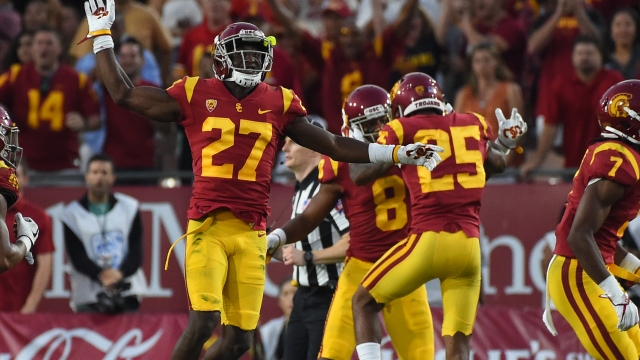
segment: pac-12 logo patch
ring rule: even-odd
[[[608,111],[610,116],[615,117],[627,117],[627,113],[624,110],[625,107],[629,107],[629,99],[632,98],[632,94],[628,93],[620,93],[613,96],[610,101],[610,105]]]
[[[207,100],[206,101],[206,107],[209,112],[211,112],[216,108],[217,104],[217,100],[213,99],[209,99]]]

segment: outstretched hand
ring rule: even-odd
[[[86,36],[80,43],[81,43],[89,39],[104,35],[111,35],[110,29],[115,19],[115,0],[89,0],[84,3],[85,12],[88,23],[89,32]]]
[[[528,127],[526,123],[518,112],[517,108],[513,108],[510,119],[506,119],[501,109],[497,108],[495,112],[499,124],[498,135],[498,142],[505,147],[510,149],[514,149],[518,146],[518,142],[522,136],[526,133]]]
[[[442,160],[438,153],[442,153],[444,149],[436,145],[417,143],[401,146],[397,150],[397,158],[399,163],[426,167],[431,172]]]

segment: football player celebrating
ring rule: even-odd
[[[402,175],[411,196],[411,209],[412,221],[409,236],[384,254],[369,270],[353,298],[353,312],[355,323],[358,355],[360,359],[381,359],[380,344],[381,336],[378,312],[386,305],[413,292],[434,278],[439,278],[441,282],[444,315],[442,333],[448,359],[457,358],[466,359],[469,355],[469,343],[475,318],[481,287],[481,258],[479,238],[479,214],[481,198],[488,173],[503,171],[506,166],[506,154],[526,131],[526,125],[515,109],[507,121],[500,110],[495,110],[500,124],[497,142],[491,143],[491,129],[480,115],[472,114],[447,113],[440,88],[430,76],[422,73],[409,73],[395,84],[391,92],[392,114],[399,118],[388,123],[379,133],[378,142],[384,144],[403,144],[415,141],[432,142],[443,148],[442,163],[430,173],[418,168],[402,167]],[[383,172],[388,166],[375,166]],[[376,172],[368,171],[361,174],[368,176]]]
[[[22,216],[20,212],[15,214],[14,231],[16,238],[16,243],[10,243],[9,235],[5,220],[8,209],[15,204],[19,197],[19,187],[15,170],[20,161],[22,150],[18,145],[18,128],[11,121],[6,111],[0,107],[0,143],[2,147],[0,154],[0,202],[0,273],[12,268],[24,258],[31,264],[35,262],[31,250],[39,234],[38,226],[31,218]]]
[[[184,128],[193,156],[194,183],[188,218],[185,270],[186,284],[191,311],[187,328],[174,348],[172,359],[192,359],[198,357],[204,344],[217,324],[222,320],[221,338],[205,353],[205,359],[236,359],[248,350],[252,332],[256,328],[263,294],[267,248],[275,251],[281,242],[267,243],[265,235],[271,172],[278,141],[287,136],[297,143],[338,160],[350,162],[403,163],[423,166],[432,170],[440,159],[436,152],[443,150],[433,145],[412,144],[404,147],[365,143],[333,135],[310,124],[300,100],[291,90],[267,85],[263,81],[271,67],[274,38],[265,36],[255,25],[244,23],[231,24],[214,39],[213,63],[215,78],[206,80],[191,76],[178,81],[166,90],[149,87],[134,87],[115,59],[109,30],[115,16],[115,0],[89,0],[84,4],[90,30],[87,38],[92,38],[99,71],[112,99],[119,105],[154,120],[164,122],[179,122]]]
[[[637,359],[640,355],[640,335],[638,327],[638,311],[612,274],[628,274],[638,282],[640,260],[622,248],[618,242],[630,220],[636,217],[640,209],[640,80],[627,80],[612,86],[603,95],[599,104],[597,115],[602,132],[601,137],[592,141],[573,180],[573,188],[569,194],[564,215],[556,230],[556,246],[547,274],[547,305],[543,319],[552,333],[557,334],[552,322],[548,304],[549,297],[560,313],[569,323],[588,353],[596,359]]]
[[[268,237],[285,237],[287,243],[296,242],[315,229],[341,200],[347,218],[350,224],[350,238],[348,249],[338,246],[311,252],[314,264],[325,263],[328,258],[341,261],[346,257],[345,266],[340,276],[327,318],[319,359],[349,359],[356,347],[351,300],[364,276],[384,253],[407,236],[410,222],[410,201],[399,167],[393,166],[380,177],[366,186],[358,187],[351,181],[349,164],[335,161],[325,155],[319,164],[320,189],[307,206],[302,214],[284,224],[282,228],[274,230]],[[432,359],[434,355],[433,327],[425,288],[422,286],[406,296],[392,301],[383,310],[386,327],[400,359]],[[375,143],[379,130],[390,120],[391,106],[388,93],[376,85],[364,85],[355,89],[345,101],[342,108],[344,124],[343,129],[345,135]],[[294,254],[293,258],[302,258],[301,254]],[[286,258],[284,263],[289,264],[292,259]]]

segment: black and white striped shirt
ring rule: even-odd
[[[348,221],[345,216],[340,204],[324,219],[322,223],[304,238],[294,244],[297,250],[306,251],[318,250],[329,247],[339,241],[342,236],[350,230]],[[327,264],[307,266],[294,266],[293,279],[298,282],[300,286],[335,286],[345,263],[337,263],[335,264]],[[318,178],[318,169],[316,168],[302,181],[296,183],[296,191],[293,198],[291,219],[302,213],[308,204],[312,197],[318,193],[320,186]]]

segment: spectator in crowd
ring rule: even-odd
[[[14,41],[21,32],[21,18],[19,13],[15,10],[10,0],[0,0],[0,59],[5,59],[11,51]]]
[[[470,11],[470,2],[463,0],[449,0],[442,3],[442,11],[435,31],[437,40],[444,48],[442,63],[443,89],[444,95],[449,94],[452,98],[465,83],[466,79],[466,41],[464,33],[460,29],[460,25],[464,16]]]
[[[287,264],[301,264],[292,258],[304,250],[303,265],[294,265],[293,278],[298,288],[293,300],[293,306],[285,337],[284,360],[300,359],[305,360],[317,359],[323,336],[325,322],[340,274],[344,266],[344,246],[348,246],[349,224],[342,210],[336,207],[325,217],[324,221],[304,238],[282,249],[282,253],[273,255]],[[294,195],[291,219],[302,214],[310,199],[317,194],[320,188],[318,164],[321,158],[321,154],[300,146],[287,137],[283,150],[286,156],[285,165],[292,170],[296,178],[296,191]],[[343,248],[340,259],[321,256],[318,252],[328,253],[329,248],[336,249]]]
[[[605,20],[610,23],[617,9],[624,8],[635,8],[637,9],[640,5],[640,0],[617,0],[613,1],[607,0],[588,0],[587,3],[595,10],[599,12],[603,15]]]
[[[623,8],[616,11],[612,18],[608,41],[608,47],[607,60],[605,64],[605,68],[617,71],[626,79],[635,79],[640,69],[640,47],[638,34],[637,30],[640,23],[637,11],[631,8]]]
[[[507,66],[512,73],[516,82],[519,82],[523,73],[527,39],[525,30],[519,21],[506,13],[504,0],[476,0],[473,9],[467,8],[461,19],[460,25],[460,29],[464,34],[469,46],[474,46],[479,43],[488,40],[492,42],[500,52]]]
[[[85,176],[87,191],[83,197],[68,204],[63,211],[60,218],[63,223],[65,247],[72,266],[69,272],[71,287],[70,307],[75,312],[119,313],[137,311],[139,307],[139,296],[145,288],[145,279],[141,269],[142,259],[142,240],[143,232],[138,200],[121,193],[113,193],[111,189],[115,181],[113,160],[107,154],[96,154],[89,159]]]
[[[149,49],[154,55],[160,67],[163,81],[170,84],[172,79],[170,76],[171,54],[171,41],[169,33],[162,25],[160,19],[156,13],[147,6],[131,0],[116,0],[116,14],[123,14],[124,24],[124,32],[128,35],[135,38],[142,44],[145,49]],[[92,48],[92,41],[85,41],[79,45],[70,47],[70,53],[75,59],[79,59],[90,52]],[[86,37],[88,33],[88,27],[86,19],[77,30],[72,44],[76,44]]]
[[[197,0],[171,0],[164,2],[161,8],[162,25],[171,32],[172,40],[172,46],[175,52],[179,48],[184,36],[189,29],[202,23],[203,19],[203,14]]]
[[[577,36],[590,36],[598,40],[602,39],[601,32],[605,27],[604,19],[595,11],[589,9],[582,1],[574,0],[548,0],[545,6],[545,12],[535,21],[532,32],[528,39],[527,50],[530,55],[540,56],[540,71],[538,76],[534,115],[539,118],[538,123],[544,122],[543,115],[547,100],[552,100],[547,94],[554,80],[562,76],[573,72],[572,55],[573,43]]]
[[[103,151],[113,159],[116,168],[119,173],[132,171],[151,170],[155,168],[154,159],[155,149],[159,149],[156,145],[156,139],[160,144],[162,136],[175,137],[174,124],[154,122],[140,115],[134,113],[115,104],[107,91],[103,88],[101,92],[103,94],[106,119],[106,135]],[[122,39],[117,50],[117,58],[121,67],[135,86],[155,86],[157,85],[142,79],[141,70],[144,62],[143,57],[143,50],[141,44],[132,37]],[[175,151],[175,140],[173,148],[165,149],[170,157]],[[160,156],[165,160],[169,157]]]
[[[33,39],[33,33],[28,31],[24,31],[18,35],[12,44],[12,48],[8,54],[3,59],[3,71],[7,70],[14,64],[25,64],[32,61],[32,56],[31,47]]]
[[[371,84],[387,88],[389,79],[389,70],[393,62],[393,56],[390,51],[392,38],[381,33],[382,27],[374,27],[376,39],[372,42],[365,40],[365,34],[357,27],[354,19],[347,5],[340,0],[332,0],[339,1],[340,6],[339,11],[342,18],[339,41],[334,45],[312,35],[300,26],[288,11],[276,0],[267,0],[278,22],[296,39],[297,48],[321,76],[321,101],[322,115],[328,123],[328,131],[339,135],[342,124],[341,107],[344,100],[354,89],[363,84]],[[385,31],[394,31],[398,25],[407,21],[412,14],[408,11],[403,13],[407,18],[403,19],[399,18],[396,23]],[[406,7],[415,7],[416,0],[407,1]]]
[[[417,71],[429,74],[434,77],[439,69],[441,54],[442,50],[435,35],[435,29],[425,11],[419,6],[418,1],[407,0],[401,10],[399,15],[392,25],[391,30],[384,34],[392,39],[387,42],[391,45],[391,50],[394,54],[390,77],[387,89],[392,87],[404,74]],[[373,26],[384,26],[384,18],[382,12],[382,0],[374,0],[374,13]],[[384,33],[384,27],[375,32]]]
[[[53,1],[41,0],[30,0],[27,5],[23,17],[23,29],[34,32],[42,28],[58,28],[59,18],[57,3]]]
[[[293,308],[293,299],[297,289],[292,283],[292,278],[288,277],[280,282],[278,294],[278,306],[281,310],[283,314],[281,317],[275,318],[260,326],[259,330],[262,341],[265,360],[284,360],[285,337],[287,325]]]
[[[26,161],[22,161],[15,171],[19,185],[19,198],[15,205],[8,209],[5,221],[8,229],[12,228],[15,215],[19,212],[31,218],[38,224],[39,230],[38,240],[34,245],[31,251],[35,259],[34,265],[30,265],[25,261],[18,263],[10,272],[0,274],[0,289],[2,289],[2,296],[0,296],[0,311],[17,312],[24,314],[30,314],[35,312],[51,279],[52,269],[52,254],[55,250],[52,238],[52,223],[50,218],[46,213],[44,209],[27,200],[24,195],[24,190],[28,185],[29,178]],[[12,243],[16,242],[15,234],[9,230],[9,238]]]
[[[543,114],[544,118],[544,126],[535,152],[520,169],[523,177],[527,178],[530,172],[543,162],[552,146],[560,124],[564,124],[563,151],[565,158],[564,167],[577,169],[588,146],[589,141],[600,134],[600,128],[596,115],[601,95],[611,86],[620,81],[624,80],[620,74],[612,70],[603,69],[603,55],[596,39],[585,36],[580,36],[574,41],[572,59],[574,71],[559,77],[548,89],[542,89],[548,103]]]
[[[76,73],[73,69],[60,63],[59,58],[62,52],[59,34],[51,29],[45,28],[37,31],[34,35],[31,50],[34,62],[23,65],[15,65],[0,77],[0,103],[4,104],[12,116],[12,120],[19,126],[21,143],[30,150],[23,155],[33,170],[40,172],[50,172],[66,170],[76,173],[78,164],[78,132],[100,128],[99,106],[90,81],[84,75]],[[55,152],[50,151],[52,146],[56,148]]]
[[[230,0],[200,0],[204,17],[204,19],[200,25],[190,29],[184,36],[179,51],[174,71],[174,77],[179,78],[186,76],[198,76],[198,65],[201,57],[211,54],[214,39],[225,27],[231,23],[230,13],[231,5]]]
[[[504,113],[508,113],[511,109],[516,108],[522,112],[523,106],[523,100],[521,88],[517,83],[513,82],[512,74],[504,64],[499,52],[491,42],[485,42],[475,45],[470,56],[471,68],[468,84],[462,88],[456,97],[454,107],[455,111],[462,113],[469,112],[474,112],[482,115],[493,130],[492,140],[497,139],[498,120],[495,114],[495,109],[500,108]]]

